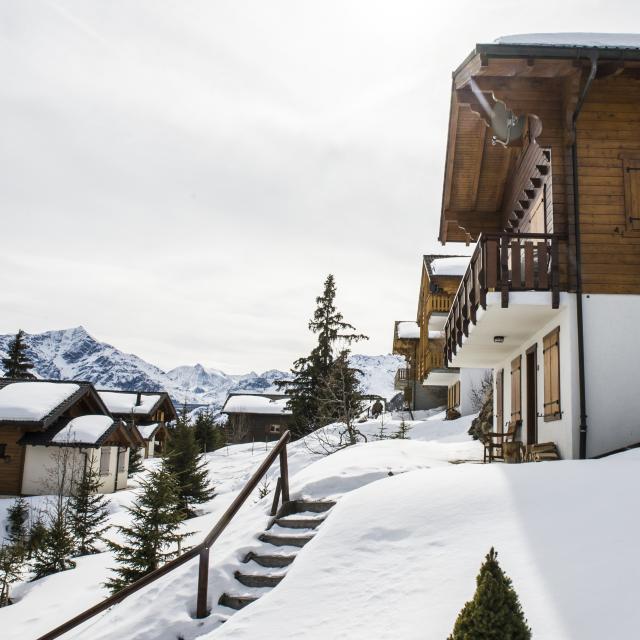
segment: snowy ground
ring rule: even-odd
[[[636,552],[640,521],[635,505],[640,452],[630,452],[599,461],[507,465],[449,464],[480,459],[483,449],[466,435],[471,417],[444,423],[441,416],[424,415],[410,424],[410,440],[374,440],[382,425],[374,420],[361,426],[371,441],[325,457],[311,453],[302,441],[289,445],[292,495],[337,499],[337,504],[312,541],[302,549],[281,585],[221,625],[221,615],[230,611],[215,604],[225,589],[239,590],[233,574],[246,551],[261,547],[256,537],[266,528],[271,497],[249,501],[213,548],[210,581],[211,616],[201,621],[194,620],[196,562],[182,567],[64,638],[158,640],[303,638],[308,639],[439,639],[446,638],[463,603],[472,596],[478,567],[492,544],[498,549],[500,563],[514,581],[536,640],[634,638],[640,619],[635,576],[640,572],[640,557]],[[109,552],[78,560],[79,568],[16,588],[17,603],[0,611],[3,640],[30,640],[105,596],[100,586],[113,562]],[[265,444],[232,446],[208,455],[208,465],[219,495],[205,507],[206,514],[187,522],[195,543],[213,524],[264,456]],[[133,491],[118,492],[112,502],[114,523],[127,519],[122,507],[132,499]],[[399,420],[388,421],[384,423],[389,433],[398,428]]]

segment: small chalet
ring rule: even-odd
[[[474,252],[455,295],[444,326],[446,364],[452,367],[493,369],[495,432],[508,434],[526,459],[534,459],[538,447],[553,445],[563,458],[586,458],[640,443],[640,395],[636,386],[640,351],[637,330],[640,307],[640,36],[630,34],[533,34],[501,38],[494,43],[477,45],[453,73],[439,240],[444,244],[476,242]]]
[[[400,321],[395,323],[394,332],[393,353],[404,356],[408,365],[398,370],[395,381],[395,389],[404,391],[406,405],[413,410],[427,409],[446,404],[448,409],[466,415],[474,411],[471,401],[471,392],[478,385],[484,370],[454,368],[446,366],[444,359],[444,326],[455,294],[469,261],[468,256],[446,255],[425,255],[422,262],[421,281],[416,322]]]
[[[288,397],[284,395],[270,394],[254,394],[230,393],[220,411],[228,417],[225,429],[229,441],[235,443],[258,441],[266,441],[278,439],[292,423],[291,412],[287,407]]]
[[[0,378],[0,495],[31,495],[51,493],[51,473],[63,459],[76,473],[90,465],[98,470],[102,479],[101,492],[109,493],[126,487],[129,449],[133,444],[123,423],[112,416],[91,384],[82,382],[38,381],[16,381]],[[60,455],[60,448],[68,448],[72,452],[64,457]]]
[[[166,424],[178,418],[171,397],[165,392],[121,391],[99,390],[98,393],[112,415],[125,421],[128,429],[132,432],[131,437],[138,442],[142,441],[140,448],[145,458],[162,454],[165,449],[166,441],[168,434]]]

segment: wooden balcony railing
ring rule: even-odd
[[[427,321],[430,314],[435,312],[446,313],[449,311],[453,298],[453,296],[446,294],[436,294],[430,293],[427,297],[427,304],[426,315]]]
[[[410,367],[403,367],[398,369],[395,375],[394,384],[394,388],[399,391],[404,389],[410,385],[413,379]]]
[[[463,337],[468,337],[470,323],[476,324],[477,307],[486,308],[486,293],[498,290],[501,294],[501,307],[506,308],[509,304],[509,292],[514,291],[550,291],[552,308],[558,308],[560,290],[559,245],[565,238],[557,234],[543,234],[525,233],[519,234],[504,233],[500,234],[481,234],[466,272],[455,295],[445,326],[445,356],[448,362],[463,344]]]
[[[53,640],[123,600],[130,595],[151,583],[192,559],[199,558],[196,605],[196,618],[203,618],[208,615],[207,602],[210,548],[228,525],[244,503],[254,491],[275,460],[279,458],[280,475],[277,481],[271,512],[272,517],[276,515],[281,496],[283,505],[289,501],[289,491],[287,445],[290,439],[290,432],[286,431],[260,465],[202,542],[196,545],[178,557],[170,561],[87,610],[38,638],[38,640]]]

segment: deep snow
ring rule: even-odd
[[[640,570],[640,558],[636,552],[640,520],[634,508],[640,453],[634,450],[605,460],[556,462],[521,465],[477,465],[483,448],[465,434],[472,417],[446,422],[439,414],[408,423],[410,440],[375,440],[382,423],[373,420],[360,426],[370,441],[327,456],[312,454],[303,441],[288,445],[292,496],[337,499],[337,503],[313,540],[302,549],[280,585],[221,625],[220,621],[232,612],[215,604],[223,591],[242,592],[233,575],[246,551],[262,547],[257,537],[269,523],[268,510],[272,496],[250,500],[213,548],[210,575],[211,616],[201,621],[194,620],[196,562],[189,563],[66,637],[73,638],[146,640],[247,639],[438,639],[446,638],[461,607],[473,594],[477,569],[491,546],[497,547],[500,563],[513,580],[536,640],[635,638],[638,623],[636,576]],[[112,562],[109,552],[78,560],[78,568],[15,589],[19,602],[0,611],[0,625],[7,640],[29,640],[93,603],[105,594],[97,584],[105,579]],[[218,494],[200,516],[187,522],[194,543],[211,527],[263,458],[267,444],[234,446],[208,454],[208,463]],[[133,499],[133,490],[112,495],[112,523],[127,522],[122,507]],[[398,429],[400,416],[391,421],[385,416],[387,433]],[[273,467],[268,480],[273,488],[278,471]]]

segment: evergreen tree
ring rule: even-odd
[[[130,477],[135,474],[143,471],[144,469],[142,462],[143,458],[138,447],[133,447],[129,449],[128,476]]]
[[[292,430],[295,436],[302,436],[323,425],[319,414],[321,393],[320,389],[329,377],[334,363],[336,346],[339,342],[344,348],[357,341],[367,339],[365,335],[354,333],[356,328],[345,322],[342,315],[335,307],[336,284],[333,275],[329,275],[325,281],[323,295],[316,298],[317,307],[308,326],[310,331],[317,335],[317,344],[309,355],[296,360],[291,371],[293,380],[279,382],[279,387],[285,389],[285,393],[289,397],[288,406],[292,413],[293,424]]]
[[[168,449],[164,462],[168,471],[172,473],[177,481],[180,507],[186,518],[195,515],[192,505],[204,503],[212,499],[215,491],[210,485],[205,461],[200,452],[193,428],[190,424],[186,411],[182,411],[168,440]]]
[[[2,359],[2,363],[5,371],[4,376],[9,378],[33,380],[35,377],[29,370],[34,366],[26,356],[26,346],[24,339],[25,334],[23,330],[19,330],[12,342],[9,344],[7,357]]]
[[[6,606],[11,604],[10,593],[10,586],[21,579],[24,570],[23,561],[23,553],[22,549],[13,545],[2,545],[0,548],[0,607]]]
[[[41,548],[47,532],[47,528],[42,518],[41,513],[38,513],[35,519],[31,525],[29,531],[27,543],[27,557],[30,558]]]
[[[531,630],[528,626],[517,595],[509,578],[504,574],[497,561],[497,554],[492,547],[476,579],[477,587],[473,599],[465,604],[456,621],[453,632],[448,640],[531,640]]]
[[[216,426],[212,410],[207,409],[196,416],[193,427],[196,441],[201,452],[210,452],[225,446],[225,436],[223,431]]]
[[[141,481],[141,492],[137,500],[132,506],[127,508],[131,517],[131,526],[117,528],[127,541],[123,544],[107,541],[108,546],[114,551],[119,566],[113,570],[116,575],[108,580],[105,585],[114,593],[154,570],[179,554],[182,541],[188,534],[179,533],[180,524],[184,518],[179,503],[179,488],[175,478],[163,465],[149,473],[148,478]]]
[[[65,511],[58,510],[52,517],[39,547],[36,551],[33,566],[34,580],[48,575],[75,567],[75,562],[71,559],[75,550],[75,543],[73,534]]]
[[[102,533],[108,528],[103,526],[108,517],[108,501],[106,497],[98,492],[101,484],[100,474],[91,464],[85,470],[82,478],[75,488],[74,494],[70,499],[71,529],[76,541],[76,551],[78,555],[85,555],[98,552],[95,546],[96,541],[102,538]]]
[[[24,550],[27,544],[28,536],[27,523],[29,515],[29,506],[26,500],[22,497],[17,497],[7,511],[7,535],[10,545]]]

